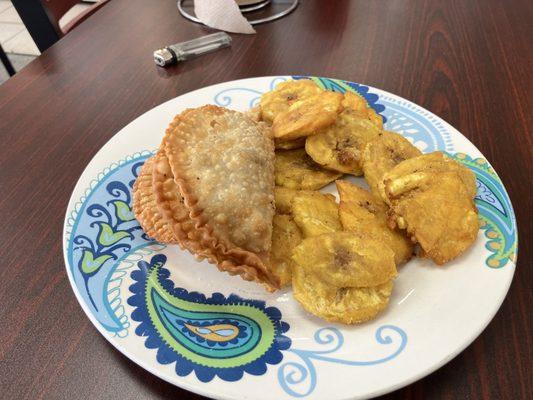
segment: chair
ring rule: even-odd
[[[49,47],[95,12],[109,0],[101,0],[86,10],[76,17],[62,29],[59,27],[59,20],[80,0],[12,0],[14,6],[31,36],[41,52],[45,51]]]

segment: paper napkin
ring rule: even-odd
[[[252,34],[256,32],[251,25],[242,14],[235,0],[194,0],[194,10],[197,17],[201,22],[210,27],[221,30],[234,33]]]

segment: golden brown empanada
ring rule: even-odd
[[[200,244],[202,249],[212,253],[216,264],[222,270],[234,275],[238,274],[245,279],[263,283],[271,290],[279,288],[279,279],[268,269],[274,210],[274,144],[266,124],[257,123],[242,113],[211,105],[187,110],[176,117],[167,130],[162,144],[177,186],[189,211],[189,216],[201,234]]]

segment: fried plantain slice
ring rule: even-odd
[[[304,149],[277,151],[275,159],[275,179],[276,185],[294,189],[306,189],[313,190],[320,189],[338,178],[343,174],[332,171],[325,170],[319,165],[314,162],[307,154]]]
[[[296,101],[307,98],[325,91],[313,81],[308,79],[303,79],[301,80],[292,80],[278,84],[274,90],[267,92],[261,96],[260,105],[262,120],[272,123],[277,115],[281,112],[287,111],[290,106]]]
[[[274,191],[276,214],[284,215],[288,215],[292,214],[292,203],[291,205],[293,199],[300,191],[279,186],[275,186]]]
[[[370,287],[386,283],[397,275],[393,251],[378,239],[370,236],[353,232],[334,232],[306,238],[293,250],[293,259],[297,265],[327,284],[338,287]]]
[[[275,147],[276,149],[287,150],[296,149],[305,147],[306,139],[306,137],[302,137],[300,138],[288,141],[280,141],[279,139],[275,140]]]
[[[344,173],[352,174],[357,176],[362,174],[361,161],[363,150],[367,143],[376,137],[382,130],[367,118],[365,111],[358,111],[351,108],[345,108],[339,115],[334,124],[317,134],[307,138],[305,145],[306,153],[317,163],[326,168]]]
[[[343,96],[342,105],[345,108],[350,108],[359,111],[363,111],[367,109],[368,105],[365,99],[360,95],[350,91],[346,91]]]
[[[402,163],[384,175],[383,188],[387,203],[391,205],[390,216],[390,224],[405,229],[410,236],[420,244],[424,254],[439,265],[443,264],[455,258],[469,248],[476,238],[479,229],[478,212],[473,200],[472,182],[467,174],[452,163],[441,164],[437,169],[427,165],[434,161],[432,157],[420,156],[409,161],[407,167]],[[419,166],[413,170],[414,164]]]
[[[342,230],[338,214],[338,206],[334,196],[330,194],[325,194],[315,191],[301,191],[292,199],[292,211],[295,222],[302,231],[305,238],[315,236],[324,233],[328,233]]]
[[[464,184],[469,194],[472,198],[476,196],[477,192],[476,178],[473,172],[469,169],[441,152],[433,152],[413,158],[407,160],[401,163],[401,167],[395,168],[395,172],[388,177],[392,178],[414,174],[421,172],[435,173],[442,172],[456,172]],[[413,181],[411,176],[410,180]]]
[[[407,262],[413,255],[414,244],[404,233],[396,229],[393,229],[388,226],[387,214],[388,208],[381,200],[368,191],[358,186],[339,179],[336,183],[340,198],[339,211],[339,216],[344,230],[372,236],[390,248],[394,253],[394,259],[397,267]]]
[[[341,105],[345,108],[350,108],[354,110],[362,112],[365,118],[369,120],[380,129],[383,129],[383,121],[382,117],[375,112],[375,110],[368,106],[367,102],[361,95],[348,91],[344,93],[344,97]]]
[[[316,134],[320,130],[334,123],[337,116],[342,110],[341,104],[343,97],[340,93],[328,91],[327,91],[296,101],[285,111],[279,113],[275,118],[272,125],[272,130],[275,138],[279,141],[287,141]]]
[[[418,156],[422,153],[404,137],[396,133],[387,131],[383,131],[375,138],[367,144],[363,152],[362,165],[364,176],[373,194],[382,199],[384,195],[380,190],[379,186],[383,179],[383,175],[404,160]]]
[[[303,268],[296,265],[293,269],[292,285],[294,297],[302,306],[306,310],[312,314],[329,321],[350,324],[361,323],[375,318],[387,305],[392,292],[393,285],[392,281],[377,286],[364,288],[339,287],[329,286]]]
[[[294,263],[292,259],[292,252],[295,247],[301,243],[302,235],[300,230],[290,215],[283,215],[275,214],[273,220],[272,246],[271,251],[271,270],[279,279],[282,287],[291,283],[292,277],[292,271]]]

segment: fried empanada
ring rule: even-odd
[[[292,259],[292,252],[295,247],[300,244],[302,237],[300,230],[290,215],[281,215],[275,214],[273,220],[272,246],[271,253],[271,271],[280,279],[280,283],[282,287],[291,283],[293,266],[294,262]]]
[[[306,152],[315,162],[326,168],[344,173],[352,174],[357,176],[362,174],[361,161],[363,150],[367,143],[376,137],[382,130],[367,118],[365,111],[360,111],[349,108],[345,108],[338,116],[334,124],[317,134],[307,138],[305,145]]]
[[[246,280],[253,280],[263,283],[271,290],[279,288],[279,279],[268,269],[274,210],[274,146],[264,124],[256,123],[242,113],[211,105],[187,110],[176,117],[167,130],[162,144],[176,183],[189,211],[189,216],[197,229],[203,228],[202,246],[212,252],[219,269],[234,274],[238,274]]]
[[[336,287],[370,287],[386,283],[397,275],[393,251],[377,238],[370,236],[353,232],[334,232],[306,238],[293,250],[293,259],[297,265],[323,282]]]
[[[400,266],[406,262],[412,257],[414,248],[413,242],[400,231],[389,227],[387,217],[388,207],[378,198],[368,191],[358,186],[343,180],[338,180],[336,183],[340,198],[339,211],[339,216],[344,230],[351,231],[371,236],[387,246],[394,252],[394,257],[396,266]]]
[[[277,115],[282,112],[287,111],[290,106],[295,102],[320,93],[324,91],[316,83],[308,79],[304,79],[300,80],[295,80],[279,83],[274,90],[267,92],[261,96],[260,104],[262,120],[272,123]]]
[[[325,194],[315,191],[302,191],[294,196],[291,203],[293,216],[296,223],[306,238],[324,233],[328,233],[342,230],[338,214],[338,206],[334,196],[330,194]]]
[[[420,244],[424,254],[436,263],[441,265],[455,258],[469,248],[476,238],[479,228],[477,209],[473,199],[472,180],[464,170],[459,169],[452,160],[435,168],[429,166],[434,160],[432,156],[424,155],[405,161],[407,165],[401,163],[383,176],[383,188],[387,203],[391,206],[390,217],[390,223],[406,230],[409,235]]]
[[[275,159],[275,181],[277,185],[293,189],[306,189],[315,190],[325,186],[341,176],[343,174],[323,169],[320,165],[316,164],[303,149],[277,151]]]
[[[379,286],[361,288],[339,287],[327,285],[315,276],[309,273],[303,268],[296,265],[293,269],[292,287],[295,299],[310,313],[329,321],[350,324],[361,323],[372,319],[387,306],[392,292],[393,285],[392,280]]]
[[[404,137],[394,132],[383,131],[375,138],[367,144],[363,152],[362,165],[364,176],[373,194],[382,199],[383,194],[380,190],[379,185],[382,181],[383,175],[404,160],[418,156],[422,153]]]
[[[319,94],[296,101],[285,111],[280,112],[275,118],[272,125],[272,130],[275,138],[279,141],[288,141],[303,137],[309,136],[317,133],[322,129],[334,123],[337,116],[342,110],[341,104],[343,97],[340,93],[329,91],[325,91]]]
[[[158,210],[152,186],[152,172],[155,159],[155,155],[146,160],[142,167],[133,187],[133,210],[136,218],[147,235],[160,242],[165,243],[177,243],[176,238],[164,219]]]

